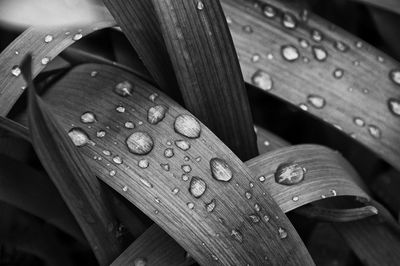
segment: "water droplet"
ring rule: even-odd
[[[255,187],[254,186],[254,185],[251,181],[249,184],[250,189],[251,188]]]
[[[170,170],[170,166],[167,162],[166,164],[160,164],[160,165],[165,171],[169,171]]]
[[[194,203],[190,202],[188,203],[187,204],[187,205],[189,209],[193,209],[194,207]]]
[[[271,60],[274,59],[274,55],[272,53],[268,53],[267,55],[267,59]]]
[[[281,227],[278,228],[279,237],[282,239],[288,238],[287,237],[288,235],[285,229]]]
[[[268,18],[274,18],[276,16],[276,12],[275,8],[269,5],[265,5],[263,8],[263,14]]]
[[[294,196],[293,198],[292,196],[292,199],[295,203],[296,202],[300,199],[299,198],[298,196]]]
[[[253,223],[259,223],[261,219],[260,218],[257,214],[251,214],[253,215],[249,215],[249,217]]]
[[[180,189],[176,187],[171,190],[171,191],[174,195],[178,194],[180,190],[178,190]]]
[[[304,178],[304,170],[301,166],[296,163],[283,163],[278,166],[276,171],[274,175],[275,177],[275,181],[280,184],[282,185],[286,185],[288,186],[297,184],[303,180]]]
[[[96,136],[99,138],[103,138],[106,134],[107,133],[103,130],[100,130],[96,132]]]
[[[317,42],[321,42],[323,39],[323,37],[322,33],[318,30],[317,29],[313,29],[311,32],[311,36],[313,40]]]
[[[216,207],[216,203],[215,199],[213,199],[208,203],[206,203],[205,207],[207,211],[207,212],[211,213],[214,209]]]
[[[300,19],[305,22],[308,21],[309,13],[310,12],[306,9],[302,9],[299,15]]]
[[[80,40],[83,36],[82,33],[78,33],[74,35],[72,39],[75,41],[76,41]]]
[[[74,127],[68,133],[69,136],[75,146],[80,147],[85,145],[89,143],[90,141],[90,139],[88,135],[82,128]]]
[[[191,146],[190,145],[187,141],[181,140],[177,140],[176,142],[175,140],[175,145],[182,150],[185,151],[189,149],[190,149]]]
[[[142,159],[138,162],[138,166],[143,169],[148,168],[149,165],[149,161],[146,159]]]
[[[355,46],[358,48],[362,48],[363,47],[363,43],[360,41],[356,41]]]
[[[157,93],[153,93],[149,96],[149,100],[153,102],[155,102],[155,101],[158,97],[159,95]]]
[[[147,259],[143,258],[136,258],[133,263],[134,266],[146,266],[147,264]]]
[[[107,150],[103,150],[102,153],[107,156],[111,156],[111,151]]]
[[[325,99],[317,95],[309,95],[307,99],[308,103],[312,105],[313,107],[318,109],[322,109],[325,105],[326,104]]]
[[[341,41],[336,41],[334,44],[335,49],[341,52],[345,52],[349,50],[349,46]]]
[[[166,150],[165,148],[164,155],[166,158],[170,158],[174,156],[174,150],[171,148],[167,148]]]
[[[45,57],[41,59],[41,63],[42,65],[46,65],[50,62],[50,58],[49,57]]]
[[[236,229],[232,229],[231,231],[231,235],[237,242],[242,243],[243,241],[243,236],[240,231]]]
[[[273,82],[271,76],[266,72],[262,70],[257,70],[253,75],[251,79],[251,80],[253,84],[254,85],[260,88],[265,91],[267,91],[271,90],[273,86]]]
[[[197,4],[197,9],[199,10],[203,10],[204,8],[204,3],[202,1],[198,1]]]
[[[356,60],[354,60],[353,63],[354,66],[359,66],[360,65],[360,61]]]
[[[122,164],[123,163],[123,159],[119,156],[114,156],[116,157],[112,157],[114,158],[112,159],[114,163],[118,164]]]
[[[299,57],[300,55],[298,50],[295,46],[291,45],[283,45],[281,48],[281,54],[283,58],[287,61],[292,62],[296,61]]]
[[[126,108],[120,105],[116,107],[116,111],[120,113],[124,113],[126,110]]]
[[[258,178],[260,182],[265,182],[266,179],[265,176],[261,176]]]
[[[337,79],[339,79],[343,77],[344,73],[343,69],[337,68],[336,68],[333,73],[333,77]]]
[[[219,259],[215,254],[211,254],[212,258],[214,261],[218,261]]]
[[[183,181],[188,181],[189,180],[189,176],[186,174],[182,174],[181,178],[182,178]]]
[[[192,170],[190,165],[182,165],[181,168],[185,173],[190,173],[191,171]]]
[[[309,46],[309,42],[306,40],[302,38],[300,38],[299,41],[300,47],[304,48],[308,48]]]
[[[253,63],[258,62],[261,58],[261,56],[260,55],[256,53],[257,54],[253,54],[251,58],[251,60]]]
[[[358,117],[355,117],[353,120],[354,124],[360,127],[364,127],[365,123],[365,122],[362,118]]]
[[[176,132],[186,137],[191,138],[197,138],[199,137],[201,132],[201,128],[200,124],[193,116],[187,115],[179,115],[175,120],[174,124],[174,128]]]
[[[300,104],[299,105],[300,109],[302,109],[304,111],[308,111],[308,106],[306,104],[302,103]]]
[[[122,97],[127,97],[131,95],[132,95],[133,91],[133,85],[128,81],[124,81],[119,83],[115,86],[114,91],[115,93]]]
[[[115,176],[116,175],[116,171],[115,170],[111,170],[109,173],[110,176]]]
[[[378,139],[381,137],[381,131],[377,126],[373,125],[369,125],[368,128],[368,130],[371,136]]]
[[[233,22],[231,17],[227,16],[226,15],[226,20],[227,24],[232,24],[232,22]]]
[[[223,159],[217,158],[212,158],[210,161],[210,167],[213,178],[219,181],[227,182],[231,180],[233,176],[233,175],[232,171],[230,167]]]
[[[282,24],[285,28],[292,29],[296,28],[297,24],[297,22],[295,16],[289,13],[284,12],[286,13],[283,14],[282,23]]]
[[[263,218],[265,222],[269,222],[270,218],[268,215],[264,215]]]
[[[201,157],[199,156],[200,157],[196,157],[195,160],[196,162],[200,162],[201,161]]]
[[[96,77],[98,73],[97,71],[91,71],[90,76],[92,77]]]
[[[377,58],[378,62],[382,63],[386,60],[381,56],[377,56]]]
[[[261,210],[261,208],[259,204],[257,203],[255,203],[254,206],[255,211],[260,212]]]
[[[246,193],[245,191],[245,196],[247,199],[251,199],[252,198],[252,194],[248,191]]]
[[[194,176],[191,180],[190,182],[189,191],[193,197],[198,198],[202,196],[205,192],[207,188],[207,186],[204,180],[198,177]]]
[[[328,56],[328,52],[322,46],[318,46],[314,45],[313,47],[312,45],[312,49],[314,57],[316,60],[321,61],[321,62],[326,60]]]
[[[395,98],[390,98],[388,101],[388,107],[391,113],[397,116],[400,116],[400,100]]]
[[[244,25],[242,28],[243,31],[250,34],[251,33],[253,33],[253,30],[251,26],[249,25]]]
[[[12,67],[11,71],[12,75],[16,77],[20,76],[21,72],[21,70],[19,66],[17,65],[16,65]]]
[[[142,132],[136,132],[132,134],[126,139],[126,143],[130,152],[139,155],[144,155],[149,153],[153,148],[153,141],[151,137],[148,133]]]
[[[263,142],[264,146],[270,146],[270,142],[267,140],[266,140]]]
[[[332,196],[336,196],[337,194],[336,190],[333,189],[331,190],[330,191],[332,195]]]
[[[53,36],[51,35],[46,35],[44,39],[45,44],[46,43],[49,43],[53,41]]]
[[[126,186],[125,186],[121,189],[125,192],[127,192],[128,191],[128,187]]]
[[[95,121],[97,120],[95,114],[91,112],[86,112],[81,115],[80,120],[81,122],[86,124],[91,123],[97,122]]]
[[[149,123],[154,125],[157,124],[164,119],[166,113],[168,109],[168,108],[162,105],[159,105],[149,108],[148,112],[147,119]]]
[[[390,79],[396,84],[400,86],[400,69],[393,69],[395,70],[391,70],[389,74]]]
[[[149,188],[153,188],[153,185],[148,181],[142,178],[140,178],[141,183],[145,185],[145,186]]]

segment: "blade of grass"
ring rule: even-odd
[[[374,215],[378,214],[378,210],[373,206],[367,206],[351,209],[337,209],[325,208],[314,206],[306,206],[296,209],[296,213],[304,216],[311,219],[315,219],[319,221],[328,222],[338,222],[336,223],[361,220]]]
[[[32,79],[32,63],[31,58],[28,54],[21,66],[22,73],[29,87],[28,95],[28,101],[29,123],[33,146],[44,167],[49,174],[60,193],[73,214],[89,242],[98,261],[102,265],[108,264],[117,257],[120,250],[119,244],[114,233],[114,229],[115,221],[107,207],[108,205],[103,200],[99,182],[88,166],[83,160],[70,139],[65,134],[51,114],[36,94]]]
[[[393,12],[397,14],[400,14],[400,5],[398,1],[396,0],[353,0],[351,1],[358,2],[364,4],[369,5],[383,9],[388,11]]]
[[[4,117],[0,116],[0,129],[6,130],[13,133],[17,136],[29,142],[30,142],[30,138],[29,131],[27,128],[22,125]]]

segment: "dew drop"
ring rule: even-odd
[[[232,24],[232,22],[233,22],[231,17],[227,16],[226,15],[226,20],[227,24]]]
[[[198,177],[195,176],[191,178],[189,189],[190,194],[196,198],[198,198],[202,196],[205,192],[207,188],[207,186],[204,180]]]
[[[145,185],[145,186],[149,188],[153,188],[153,185],[148,181],[142,178],[140,178],[141,183]]]
[[[128,122],[125,122],[124,127],[128,129],[134,129],[135,127],[134,123],[130,121],[126,121]]]
[[[284,12],[286,13],[283,14],[282,23],[282,24],[285,28],[292,29],[296,28],[297,24],[296,18],[292,14]]]
[[[251,181],[249,184],[250,189],[251,188],[255,187],[254,186],[254,185]]]
[[[207,212],[211,213],[215,208],[216,207],[216,203],[215,199],[212,199],[210,202],[205,204],[205,209],[206,207]]]
[[[122,106],[117,106],[116,109],[117,112],[120,113],[124,113],[126,110],[126,108]]]
[[[315,59],[322,62],[323,61],[325,61],[327,59],[328,55],[327,51],[322,46],[318,46],[314,45],[312,48],[313,54]]]
[[[211,254],[211,256],[214,261],[218,261],[219,259],[215,254]]]
[[[302,109],[304,111],[308,111],[308,106],[306,104],[302,103],[300,104],[299,105],[300,109]]]
[[[335,41],[334,46],[335,49],[341,52],[345,52],[349,50],[349,46],[341,41]]]
[[[126,143],[128,148],[130,152],[139,155],[144,155],[149,153],[153,148],[153,141],[151,137],[148,133],[142,132],[136,132],[132,134],[126,139]]]
[[[269,5],[265,5],[263,8],[263,14],[268,18],[274,18],[276,16],[276,12],[275,8]]]
[[[90,112],[86,112],[81,115],[80,120],[81,122],[86,124],[91,123],[97,122],[96,121],[96,117],[94,113]]]
[[[51,35],[46,35],[44,39],[45,44],[46,43],[49,43],[53,41],[53,36]]]
[[[112,157],[114,158],[112,159],[114,163],[118,164],[122,164],[123,163],[123,159],[119,156],[114,156],[116,157]]]
[[[391,70],[389,74],[390,79],[396,84],[400,86],[400,69],[393,69],[395,70]]]
[[[313,40],[317,42],[321,42],[323,40],[323,36],[321,32],[319,30],[313,29],[311,32],[311,36]]]
[[[242,243],[243,241],[243,237],[242,233],[238,230],[236,229],[232,229],[231,231],[231,235],[237,242]]]
[[[232,170],[231,169],[229,165],[223,159],[217,158],[212,158],[210,161],[210,167],[212,175],[213,178],[219,181],[227,182],[231,180],[233,176]]]
[[[280,184],[282,185],[286,185],[288,186],[297,184],[301,182],[304,178],[304,170],[301,166],[296,163],[283,163],[278,166],[276,171],[274,175],[275,177],[275,181]]]
[[[189,209],[193,209],[194,207],[194,203],[190,202],[188,203],[187,204],[187,205]]]
[[[254,63],[260,61],[261,57],[260,55],[256,53],[257,54],[253,54],[251,58],[251,61]]]
[[[308,48],[309,46],[309,42],[306,40],[302,38],[301,39],[300,37],[299,42],[300,47],[304,48]]]
[[[111,151],[107,150],[103,150],[102,153],[107,156],[111,156]]]
[[[90,139],[87,133],[81,128],[75,127],[76,128],[72,128],[68,133],[68,135],[76,147],[81,147],[89,143],[90,141]]]
[[[116,171],[115,170],[111,170],[109,173],[110,176],[115,176],[116,175]]]
[[[157,124],[164,119],[166,113],[168,109],[168,108],[162,105],[159,105],[149,108],[148,112],[147,119],[149,123],[154,125]]]
[[[45,57],[41,59],[41,63],[42,65],[46,65],[50,62],[50,58],[49,57]]]
[[[176,132],[186,137],[191,138],[197,138],[199,137],[201,132],[201,128],[200,124],[193,116],[187,115],[179,115],[175,120],[174,124],[174,128]]]
[[[399,99],[391,98],[388,101],[388,107],[391,113],[396,116],[400,116],[400,101]]]
[[[260,88],[265,91],[269,91],[270,90],[273,88],[273,82],[271,76],[266,72],[262,70],[257,70],[253,75],[251,79],[251,80],[253,84],[254,85]]]
[[[72,39],[75,41],[76,41],[80,40],[83,36],[82,33],[78,33],[74,35]]]
[[[177,140],[176,142],[175,140],[175,145],[180,149],[184,151],[188,150],[188,148],[189,150],[191,146],[190,145],[187,141],[181,140]]]
[[[124,81],[119,83],[114,87],[114,92],[118,95],[122,97],[127,97],[131,95],[132,95],[133,91],[133,85],[128,81]]]
[[[264,215],[263,218],[265,222],[269,222],[270,221],[270,217],[268,215]]]
[[[283,58],[287,61],[292,62],[296,61],[299,57],[300,55],[298,50],[295,46],[291,45],[283,45],[281,48],[281,54]]]
[[[200,162],[201,161],[201,157],[199,156],[200,157],[196,157],[195,160],[196,162]]]
[[[360,41],[356,41],[355,46],[358,48],[362,48],[363,47],[363,43]]]
[[[245,196],[247,199],[251,199],[252,198],[252,194],[248,191],[246,193],[245,191]]]
[[[159,95],[157,93],[153,93],[149,96],[149,100],[153,102],[155,102],[155,101],[158,97]]]
[[[189,180],[189,176],[186,174],[182,174],[181,178],[182,178],[183,181],[188,181]]]
[[[313,107],[318,109],[322,109],[325,105],[326,104],[325,99],[317,95],[309,95],[307,98],[308,103],[312,105]]]
[[[250,33],[248,34],[253,33],[253,28],[249,25],[244,25],[242,28],[242,30],[246,33]]]
[[[91,77],[96,77],[98,73],[97,71],[92,71],[90,74]]]
[[[259,204],[257,203],[255,203],[254,206],[255,211],[260,212],[261,210],[261,208]]]
[[[266,179],[265,176],[261,176],[258,178],[260,182],[265,182]]]
[[[192,170],[190,165],[182,165],[181,168],[185,173],[190,173],[191,171]]]
[[[377,126],[373,125],[369,125],[368,128],[369,134],[373,137],[377,139],[381,138],[381,131]]]
[[[341,79],[343,77],[344,73],[343,69],[337,68],[333,71],[333,77],[337,79]]]
[[[278,228],[279,237],[282,239],[288,238],[287,237],[288,235],[285,229],[281,227]]]
[[[270,142],[267,140],[266,140],[263,142],[264,146],[268,146],[266,147],[270,146]]]
[[[143,169],[144,169],[148,168],[149,164],[149,161],[146,159],[142,159],[138,162],[138,166]]]
[[[337,196],[337,194],[336,190],[333,189],[331,190],[330,191],[332,195],[333,196]]]
[[[125,192],[127,192],[128,191],[128,187],[126,186],[125,186],[121,189]]]
[[[169,171],[170,170],[170,166],[167,162],[166,164],[160,164],[160,165],[165,171]]]
[[[197,4],[197,9],[199,10],[203,10],[204,8],[204,3],[202,1],[198,1]]]
[[[164,155],[166,158],[170,158],[174,156],[174,150],[171,148],[167,148],[166,150],[165,148]]]
[[[21,74],[21,70],[19,66],[18,65],[14,65],[16,66],[13,66],[11,70],[11,74],[16,77],[20,76]]]
[[[360,127],[364,127],[365,126],[365,122],[362,118],[358,117],[355,117],[353,120],[354,124]]]
[[[261,219],[260,218],[257,214],[251,214],[253,215],[249,215],[249,217],[253,223],[259,223]]]
[[[296,202],[300,199],[299,198],[298,196],[294,196],[293,198],[292,196],[292,199],[295,203]]]
[[[180,191],[179,188],[176,187],[171,190],[172,194],[177,195],[179,192]]]
[[[100,130],[96,132],[96,136],[99,138],[101,138],[105,137],[106,133],[104,130]]]
[[[133,263],[134,266],[146,266],[147,264],[147,259],[143,258],[136,258]]]

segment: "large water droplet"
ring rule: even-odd
[[[117,84],[114,89],[114,92],[120,96],[125,97],[132,95],[133,89],[133,88],[132,84],[128,81],[124,81]]]
[[[319,61],[324,61],[326,60],[328,56],[328,52],[321,46],[313,45],[312,48],[313,54],[315,59]]]
[[[174,124],[174,128],[176,132],[180,134],[189,138],[197,138],[199,137],[201,132],[201,128],[200,124],[193,116],[187,115],[179,115],[175,120]]]
[[[297,24],[297,22],[295,16],[289,13],[285,12],[283,15],[282,20],[282,24],[285,28],[292,29],[296,28]]]
[[[278,230],[279,236],[281,239],[285,239],[288,235],[285,229],[281,227],[279,227]]]
[[[75,127],[76,128],[72,128],[68,133],[68,135],[74,144],[75,146],[80,147],[85,145],[89,143],[90,141],[90,139],[87,133],[81,128]]]
[[[313,107],[318,109],[322,109],[325,105],[326,104],[325,99],[317,95],[309,95],[307,98],[308,103],[312,105]]]
[[[302,167],[296,163],[290,163],[292,162],[288,163],[283,163],[278,166],[274,175],[275,177],[275,181],[280,184],[283,185],[288,185],[286,186],[294,185],[299,183],[304,179],[304,175],[305,175],[303,167]]]
[[[223,159],[217,158],[212,158],[210,161],[210,167],[213,178],[219,181],[227,182],[231,180],[233,176],[233,175],[232,171],[230,167]]]
[[[20,76],[21,72],[21,70],[19,66],[18,65],[14,65],[16,66],[13,66],[11,70],[11,74],[16,77]]]
[[[373,125],[369,125],[368,128],[368,130],[371,136],[378,139],[381,138],[381,131],[377,126]]]
[[[251,80],[253,84],[254,85],[260,88],[265,91],[267,91],[271,90],[273,86],[273,82],[271,76],[266,72],[262,70],[257,70],[253,75],[251,79]]]
[[[202,196],[205,192],[207,188],[207,186],[204,180],[198,177],[194,176],[191,180],[190,182],[189,191],[195,198],[198,198]]]
[[[190,146],[189,142],[182,140],[177,140],[176,142],[175,140],[175,145],[182,150],[185,151],[189,149],[190,149],[191,146]]]
[[[243,237],[242,233],[238,230],[236,229],[232,229],[231,231],[231,235],[237,242],[242,243],[243,241]]]
[[[216,202],[214,198],[212,201],[211,199],[211,202],[205,204],[205,205],[207,212],[211,213],[214,209],[216,206]]]
[[[146,266],[147,264],[147,259],[143,258],[136,258],[133,263],[134,266]]]
[[[130,152],[139,155],[143,155],[147,154],[152,150],[153,146],[153,141],[151,137],[148,133],[142,132],[136,132],[132,134],[126,139],[126,143]]]
[[[149,165],[149,161],[146,159],[142,159],[138,162],[138,166],[143,169],[148,168]]]
[[[81,122],[86,124],[88,123],[92,123],[96,122],[96,117],[94,113],[90,112],[86,112],[82,114],[80,118]]]
[[[300,55],[298,50],[295,46],[291,45],[283,45],[281,48],[281,54],[283,58],[287,61],[292,62],[296,61],[299,57]]]
[[[400,116],[400,100],[395,98],[390,98],[388,101],[388,107],[392,114],[397,115],[395,116]]]
[[[168,108],[162,105],[159,105],[149,108],[148,113],[147,119],[149,123],[154,125],[158,123],[163,120],[168,109]]]

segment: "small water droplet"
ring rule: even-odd
[[[266,140],[263,142],[264,146],[270,146],[270,142],[267,140]]]
[[[128,81],[124,81],[117,84],[114,89],[114,92],[118,95],[122,97],[127,97],[131,95],[132,95],[133,91],[133,85]]]
[[[103,150],[102,153],[107,156],[111,156],[111,151],[107,150]]]
[[[133,263],[134,266],[146,266],[147,264],[147,259],[143,258],[136,258]]]
[[[128,187],[126,186],[125,186],[121,189],[125,192],[127,192],[128,191]]]
[[[251,58],[251,61],[254,63],[260,61],[261,57],[260,55],[256,53],[257,54],[253,54]]]
[[[115,170],[111,170],[109,173],[110,176],[115,176],[116,175],[116,171]]]
[[[201,132],[201,128],[200,124],[193,116],[187,115],[179,115],[175,120],[174,124],[174,128],[176,132],[186,137],[191,138],[197,138],[200,136]]]
[[[363,43],[360,41],[356,41],[355,46],[358,48],[362,48],[363,47]]]
[[[199,10],[203,10],[204,8],[204,3],[202,1],[198,1],[197,4],[197,9]]]
[[[314,57],[317,61],[321,61],[321,62],[326,60],[328,56],[328,52],[321,46],[313,45],[312,48],[313,53]]]
[[[149,165],[149,161],[146,159],[142,159],[138,162],[138,166],[143,169],[148,168]]]
[[[275,181],[278,183],[282,185],[286,185],[288,186],[297,184],[301,182],[304,178],[304,170],[301,166],[296,163],[295,163],[289,162],[291,163],[283,163],[278,166],[276,171],[274,175],[275,177]]]
[[[381,56],[377,56],[377,58],[378,62],[383,63],[384,63],[385,59]]]
[[[309,15],[309,11],[306,9],[302,9],[299,15],[300,19],[305,22],[308,21]]]
[[[313,29],[311,32],[311,36],[313,40],[317,42],[321,42],[323,39],[323,37],[322,33],[318,30],[317,29]]]
[[[250,33],[248,34],[253,33],[253,28],[249,25],[244,25],[242,28],[242,30],[246,33]]]
[[[90,141],[90,139],[88,135],[82,128],[74,127],[68,133],[69,136],[75,146],[80,147],[81,147],[89,143]]]
[[[300,55],[298,50],[295,46],[291,45],[283,45],[281,48],[281,54],[283,58],[287,61],[292,62],[296,61],[299,57]]]
[[[86,124],[91,123],[97,122],[95,121],[97,120],[95,114],[91,112],[86,112],[81,115],[80,120],[81,122]]]
[[[304,111],[308,111],[308,106],[306,104],[302,103],[300,104],[299,105],[300,109],[302,109]]]
[[[142,178],[140,178],[141,183],[145,185],[145,186],[149,188],[153,188],[153,185],[148,181]]]
[[[205,204],[205,209],[206,207],[207,212],[211,213],[214,209],[216,207],[216,203],[215,199],[212,199],[210,202]]]
[[[193,209],[194,207],[194,203],[190,202],[188,203],[187,204],[187,205],[189,209]]]
[[[160,165],[165,171],[169,171],[170,170],[170,166],[167,162],[166,164],[160,164]]]
[[[396,116],[400,116],[400,100],[395,98],[389,98],[388,103],[388,107],[391,113]]]
[[[365,126],[365,122],[362,118],[358,117],[355,117],[353,120],[354,124],[360,127],[364,127]]]
[[[285,28],[292,29],[296,28],[297,24],[297,22],[295,16],[289,13],[285,12],[283,15],[282,20],[282,24]]]
[[[250,189],[251,188],[255,187],[254,186],[254,185],[251,181],[249,184]]]
[[[124,113],[126,110],[127,109],[123,106],[120,105],[116,107],[116,111],[120,113]]]
[[[253,84],[254,85],[260,88],[265,91],[269,91],[270,90],[273,88],[273,82],[271,76],[266,72],[262,70],[257,70],[253,75],[251,79],[251,80]]]
[[[268,215],[264,215],[263,218],[265,222],[269,222],[270,218]]]
[[[231,17],[227,16],[226,15],[226,20],[227,24],[232,24],[232,22],[233,22]]]
[[[389,74],[390,79],[395,83],[395,84],[400,86],[400,69],[393,69],[395,70],[391,70]]]
[[[103,130],[100,130],[96,132],[96,136],[99,138],[103,138],[106,134],[107,133]]]
[[[167,148],[166,150],[165,148],[164,155],[166,158],[170,158],[174,156],[174,150],[171,148]]]
[[[182,174],[181,178],[182,178],[183,181],[188,181],[189,180],[189,176],[186,174]]]
[[[11,71],[12,75],[16,77],[20,76],[21,72],[21,70],[19,66],[17,65],[16,65],[12,67]]]
[[[253,214],[249,215],[249,217],[253,223],[259,223],[261,219],[260,218],[257,214]]]
[[[304,48],[308,48],[309,47],[309,43],[306,39],[300,38],[299,41],[300,47]]]
[[[299,198],[298,196],[294,196],[293,198],[292,196],[292,199],[295,203],[296,202],[300,199]]]
[[[190,149],[191,146],[190,145],[187,141],[181,140],[177,140],[176,142],[175,140],[175,145],[182,150],[185,151],[189,149]]]
[[[190,165],[182,165],[181,168],[185,173],[190,173],[191,171],[192,170]]]
[[[75,41],[76,41],[80,40],[83,36],[82,33],[78,33],[74,35],[72,39]]]
[[[150,93],[149,99],[150,101],[155,102],[155,101],[158,97],[159,95],[156,93],[152,93],[151,95]]]
[[[200,157],[196,157],[195,160],[196,162],[200,162],[201,161],[201,157],[199,156]]]
[[[313,107],[318,109],[322,109],[325,105],[326,104],[325,99],[317,95],[309,95],[307,98],[308,103],[312,105]]]
[[[168,109],[166,106],[160,105],[159,105],[149,108],[148,112],[147,119],[149,123],[154,125],[157,124],[164,119],[166,113]]]
[[[343,69],[337,68],[333,71],[333,77],[337,79],[341,79],[343,77],[344,73]]]
[[[180,190],[178,190],[180,189],[176,187],[171,190],[171,191],[174,195],[178,194]]]
[[[231,231],[231,235],[237,242],[242,243],[243,241],[243,237],[242,233],[238,230],[236,229],[232,229]]]
[[[281,227],[278,228],[279,237],[282,239],[288,238],[287,237],[288,235],[285,229]]]
[[[359,66],[360,65],[360,61],[356,60],[354,60],[353,63],[354,66]]]
[[[97,71],[91,71],[90,76],[92,77],[96,77],[98,73]]]
[[[347,52],[349,50],[349,46],[343,42],[341,41],[335,41],[334,46],[335,49],[341,52]]]
[[[261,176],[258,178],[260,182],[265,182],[266,179],[265,176]]]
[[[275,8],[267,4],[263,7],[263,14],[268,18],[273,18],[275,17],[277,12],[276,12]]]
[[[377,139],[381,138],[381,131],[377,126],[373,125],[369,125],[368,128],[368,130],[371,136]]]
[[[46,65],[50,62],[50,58],[49,57],[45,57],[41,59],[41,63],[42,65]]]
[[[218,261],[219,259],[215,254],[211,254],[212,258],[214,261]]]
[[[123,163],[123,159],[119,156],[114,156],[116,157],[112,157],[114,158],[112,159],[114,163],[118,164],[122,164]]]
[[[274,59],[274,55],[272,53],[268,53],[267,55],[267,59],[271,60]]]
[[[148,133],[142,132],[136,132],[132,134],[126,139],[126,143],[130,152],[139,155],[144,155],[149,153],[153,148],[153,141],[151,137]]]
[[[46,43],[49,43],[53,41],[53,36],[51,35],[46,35],[44,39],[45,44]]]
[[[213,178],[219,181],[227,182],[231,180],[233,176],[232,170],[231,169],[229,165],[223,159],[217,158],[212,158],[210,161],[210,167],[212,175]]]
[[[332,195],[333,196],[337,196],[337,194],[336,190],[333,189],[331,190],[330,191]]]
[[[260,212],[261,210],[261,208],[259,204],[257,203],[255,203],[254,206],[255,211]]]
[[[204,180],[198,177],[195,176],[191,178],[189,189],[190,194],[196,198],[198,198],[202,196],[205,192],[207,188],[207,186]]]
[[[246,193],[245,191],[245,196],[247,199],[251,199],[252,198],[252,194],[248,191]]]

